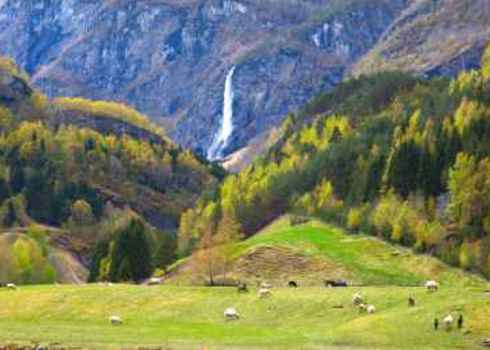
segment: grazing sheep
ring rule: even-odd
[[[425,283],[426,290],[434,292],[438,290],[439,286],[438,282],[437,282],[433,280],[430,280]]]
[[[410,296],[408,300],[408,303],[409,307],[414,307],[416,303],[414,298]]]
[[[288,286],[288,287],[293,288],[297,288],[298,286],[297,282],[293,281],[289,281]]]
[[[367,308],[368,315],[369,314],[374,314],[376,311],[376,309],[374,305],[369,305]]]
[[[260,288],[265,289],[270,289],[272,288],[271,284],[270,284],[266,282],[262,282],[260,285]]]
[[[361,294],[359,293],[355,293],[353,296],[352,301],[354,305],[359,305],[363,303],[364,301],[364,300]]]
[[[362,303],[358,305],[358,307],[359,313],[363,313],[367,312],[368,306],[366,304]]]
[[[264,298],[272,296],[272,294],[270,290],[270,289],[265,288],[261,288],[258,290],[258,294],[260,298]]]
[[[239,320],[239,315],[235,308],[230,308],[232,307],[228,308],[224,311],[224,316],[227,321]]]
[[[342,280],[324,280],[324,285],[329,288],[338,287],[348,287],[348,283],[346,281]]]
[[[248,287],[246,283],[239,283],[237,287],[238,294],[239,293],[247,293],[249,292]]]
[[[148,282],[148,285],[158,285],[162,284],[163,280],[162,278],[158,278],[154,277],[155,278],[151,278]]]
[[[486,347],[490,347],[490,338],[485,338],[487,339],[483,339],[482,342],[482,346]]]
[[[454,319],[452,315],[448,314],[443,320],[443,322],[445,326],[446,330],[450,330],[452,327],[453,322],[454,324]]]
[[[12,290],[16,290],[17,288],[17,286],[13,283],[8,283],[6,286],[7,289]]]
[[[109,320],[112,325],[121,325],[123,323],[121,317],[113,315],[114,316],[111,316]]]
[[[439,326],[439,322],[438,318],[435,318],[434,321],[434,330],[435,330],[437,331]]]

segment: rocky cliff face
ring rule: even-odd
[[[410,3],[383,35],[375,46],[353,68],[353,74],[377,72],[383,70],[407,70],[431,76],[436,75],[446,75],[453,76],[463,69],[469,69],[478,68],[483,50],[486,44],[490,39],[490,0],[421,0]]]
[[[299,107],[315,94],[333,86],[341,80],[346,72],[381,41],[418,1],[412,0],[163,0],[136,1],[132,0],[40,0],[36,1],[2,0],[0,6],[0,52],[11,56],[33,76],[33,82],[49,95],[80,96],[101,99],[113,99],[127,102],[166,126],[174,140],[183,145],[206,153],[220,127],[223,104],[223,91],[227,74],[235,65],[233,110],[234,130],[226,154],[246,144],[250,139],[276,124],[290,111]],[[474,47],[467,47],[443,58],[447,62]],[[441,6],[452,0],[440,0]]]

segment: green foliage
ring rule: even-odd
[[[94,222],[94,218],[92,209],[89,203],[84,200],[76,200],[71,207],[71,217],[72,222],[76,225],[89,225]]]
[[[482,65],[482,74],[484,79],[488,81],[490,78],[490,44],[488,44],[486,49],[482,58],[481,67]]]
[[[156,194],[151,197],[157,200],[167,193],[176,194],[174,200],[151,204],[175,222],[182,208],[191,205],[193,196],[214,182],[214,178],[206,165],[202,163],[191,153],[178,150],[171,145],[154,145],[128,137],[117,138],[113,136],[105,136],[87,129],[79,129],[71,127],[52,130],[42,122],[23,122],[0,138],[2,149],[0,153],[0,203],[12,196],[21,194],[25,197],[27,214],[37,222],[60,226],[69,221],[78,226],[89,226],[100,219],[104,203],[100,193],[102,188],[119,194],[128,202],[137,200],[137,189],[142,187]],[[12,224],[12,220],[7,220],[7,226]]]
[[[413,87],[417,83],[417,79],[405,73],[399,72],[387,72],[381,74],[353,79],[343,82],[331,92],[317,96],[308,104],[300,114],[302,118],[328,111],[331,113],[337,113],[351,115],[357,117],[376,113],[381,111],[389,105],[397,95]]]
[[[8,57],[0,56],[0,70],[2,70],[27,82],[29,78],[26,72],[20,69],[18,65],[10,58]]]
[[[166,272],[168,266],[169,266],[176,261],[177,257],[176,253],[177,249],[177,241],[175,237],[169,234],[163,234],[158,246],[154,255],[153,264],[157,268],[159,268]]]
[[[490,165],[490,158],[485,158],[477,162],[475,157],[462,153],[458,155],[455,165],[450,172],[449,183],[450,195],[449,212],[460,230],[464,230],[469,237],[474,238],[483,238],[490,233]]]
[[[55,107],[63,111],[68,110],[74,110],[83,112],[94,117],[103,116],[122,120],[147,130],[156,132],[164,136],[165,132],[159,127],[151,123],[147,117],[128,106],[123,104],[109,101],[98,101],[79,98],[64,97],[62,98],[57,98],[52,102]]]
[[[47,259],[48,253],[45,243],[40,240],[38,241],[30,237],[30,232],[27,236],[19,235],[13,242],[7,238],[0,237],[0,250],[1,254],[0,275],[0,283],[7,283],[30,284],[53,283],[56,279],[56,272]]]
[[[146,231],[144,224],[140,219],[132,218],[127,226],[115,234],[114,248],[111,255],[111,262],[109,274],[109,279],[114,282],[121,281],[141,281],[151,275],[152,269],[150,248],[148,242],[145,231]]]
[[[0,131],[4,131],[9,130],[13,123],[13,118],[12,114],[10,110],[2,106],[0,106]]]

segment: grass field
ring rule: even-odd
[[[164,349],[451,349],[478,349],[481,339],[490,336],[490,286],[478,277],[464,274],[458,270],[448,268],[431,258],[415,256],[409,252],[363,236],[347,236],[340,230],[318,223],[292,228],[279,222],[259,235],[235,247],[237,256],[257,247],[280,245],[302,250],[313,257],[325,259],[345,266],[356,280],[373,286],[333,289],[314,287],[293,289],[273,288],[273,297],[259,300],[254,290],[247,294],[238,294],[234,288],[181,287],[172,285],[152,287],[128,285],[36,286],[20,288],[16,291],[0,290],[0,344],[38,341],[44,343],[57,342],[67,346],[81,346],[89,348],[117,348],[160,347]],[[434,331],[431,325],[435,316],[441,319],[449,312],[465,314],[464,330]],[[351,303],[352,294],[358,290],[378,309],[375,315],[360,314]],[[417,284],[431,274],[435,274],[442,285],[438,293],[429,293],[420,287],[408,286]],[[236,307],[241,316],[240,321],[226,322],[222,312],[228,307]],[[110,326],[108,319],[112,314],[120,315],[125,322],[120,326]],[[409,308],[406,301],[410,294],[418,301],[416,307]]]

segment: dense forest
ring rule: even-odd
[[[267,153],[238,174],[228,176],[217,192],[204,194],[195,207],[182,215],[179,236],[179,251],[183,256],[206,248],[213,244],[223,244],[223,236],[237,240],[240,233],[248,237],[285,212],[294,213],[296,218],[315,216],[348,228],[354,233],[361,231],[382,237],[394,243],[412,247],[417,251],[435,255],[447,263],[490,276],[490,46],[483,55],[480,70],[464,71],[455,79],[441,78],[424,79],[397,72],[388,72],[346,81],[329,93],[317,97],[301,111],[288,117],[282,125],[282,137]]]
[[[216,185],[223,170],[172,144],[162,130],[151,124],[145,116],[126,106],[118,103],[69,98],[50,100],[31,87],[26,74],[18,69],[12,61],[2,58],[0,62],[0,225],[4,234],[0,234],[0,253],[2,260],[0,271],[0,282],[34,283],[55,281],[56,276],[49,261],[49,247],[58,231],[68,237],[70,249],[86,261],[93,255],[90,279],[137,280],[150,276],[155,268],[163,268],[175,251],[175,233],[181,211],[191,206],[201,192]],[[121,132],[111,132],[111,125],[122,125]],[[148,256],[147,260],[134,259],[134,254]]]

